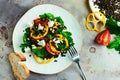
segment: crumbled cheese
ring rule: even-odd
[[[32,45],[32,49],[36,49],[37,47],[34,45]]]
[[[53,40],[55,44],[61,43],[60,42],[60,38],[54,38]]]
[[[46,43],[45,44],[45,40],[40,40],[42,41],[38,40],[37,41],[38,43],[37,44],[44,47]]]
[[[44,29],[44,25],[43,27],[40,23],[38,26],[38,30],[43,30]]]
[[[30,53],[31,51],[29,47],[26,47],[25,50],[25,52]]]
[[[49,21],[48,24],[49,27],[52,27],[54,25],[54,21]]]

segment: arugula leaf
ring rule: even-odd
[[[62,31],[62,35],[67,38],[68,37],[72,35],[72,33],[67,31],[63,32]]]
[[[67,39],[69,43],[69,47],[73,45],[74,45],[72,37],[71,38],[72,33],[67,31],[63,32],[62,31],[62,35],[67,38]]]
[[[63,27],[59,27],[59,28],[56,29],[58,30],[55,30],[54,34],[61,34],[61,32],[62,32],[64,28]]]
[[[37,49],[32,49],[32,52],[38,56],[42,58],[45,58],[48,54],[45,48],[35,48]]]
[[[29,45],[23,44],[21,44],[20,47],[23,53],[25,52],[25,48]]]
[[[21,50],[23,51],[21,52],[25,52],[25,48],[30,46],[32,44],[30,40],[28,39],[30,36],[30,28],[26,28],[25,31],[24,35],[23,36],[23,42],[20,46]]]
[[[46,35],[48,39],[52,39],[53,37],[53,35],[49,33]]]
[[[49,20],[54,20],[54,15],[50,13],[44,13],[43,15],[39,15],[40,18],[45,18]]]
[[[23,36],[23,43],[27,43],[28,41],[28,39],[30,35],[30,28],[26,28],[25,31],[25,32]]]
[[[117,49],[118,46],[120,46],[120,35],[118,35],[114,41],[110,43],[107,47],[110,49],[115,48]]]
[[[56,20],[56,21],[61,23],[62,27],[64,27],[64,22],[60,16],[58,17],[53,18]]]
[[[106,23],[107,25],[107,29],[111,32],[109,33],[119,35],[120,33],[120,26],[119,26],[117,21],[112,18],[112,16],[111,16],[107,19]]]
[[[70,36],[68,39],[67,37],[69,44],[69,46],[73,46],[74,44],[73,40]]]
[[[120,35],[117,35],[115,39],[119,41],[120,43]]]
[[[63,43],[59,43],[57,44],[58,48],[57,49],[61,51],[62,50],[64,50],[66,46],[64,40]]]
[[[120,52],[120,45],[118,45],[115,49],[115,50]]]
[[[117,48],[119,45],[119,41],[114,41],[110,43],[107,47],[107,48],[112,49],[113,48]]]
[[[113,16],[108,17],[108,18],[106,22],[107,25],[111,26],[118,27],[117,23],[118,22],[111,17]]]

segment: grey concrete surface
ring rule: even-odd
[[[92,32],[87,30],[85,26],[85,20],[88,13],[92,11],[89,10],[88,1],[89,0],[0,0],[0,80],[15,80],[13,74],[11,70],[11,65],[10,65],[7,57],[10,52],[13,52],[12,41],[12,33],[16,23],[27,10],[39,4],[54,4],[56,5],[64,8],[74,15],[75,17],[78,21],[80,25],[83,32],[83,38],[84,36],[82,48],[80,54],[81,59],[80,63],[83,70],[87,78],[87,80],[120,80],[120,54],[117,52],[113,50],[109,50],[105,47],[98,45],[95,42],[94,44],[94,39],[97,34],[96,32]],[[52,75],[47,75],[32,73],[31,71],[31,74],[28,80],[81,80],[77,66],[73,63],[74,64],[64,71],[60,73]],[[95,48],[96,50],[97,51],[93,52],[90,50],[92,49]]]

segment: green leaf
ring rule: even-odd
[[[69,46],[73,46],[74,44],[73,39],[70,37],[68,38]]]
[[[72,33],[67,31],[63,32],[62,31],[62,35],[67,38],[68,37],[72,35]]]
[[[106,22],[107,25],[111,26],[118,27],[117,23],[118,22],[111,17],[113,16],[108,17],[108,18]]]
[[[58,48],[56,49],[60,50],[64,50],[66,46],[64,40],[63,43],[59,43],[57,44]]]
[[[119,35],[120,33],[120,28],[119,27],[109,26],[107,28],[110,32],[112,34]]]
[[[64,48],[65,50],[69,49],[71,45],[72,47],[74,45],[72,37],[71,38],[72,33],[67,31],[60,33],[67,39],[69,44],[68,48],[67,47],[66,49],[64,44],[66,43],[60,44],[58,44],[58,46],[61,50],[62,49]]]
[[[63,32],[62,31],[62,35],[67,38],[68,42],[69,42],[69,46],[70,46],[74,45],[72,37],[71,38],[72,33],[67,31]]]
[[[54,15],[50,13],[44,13],[43,15],[39,15],[40,18],[45,18],[49,20],[54,20]]]
[[[52,34],[49,33],[46,35],[48,39],[52,39],[53,38]]]
[[[115,39],[119,41],[120,43],[120,35],[117,35]]]
[[[115,48],[119,46],[119,42],[120,41],[116,40],[112,42],[106,47],[110,49]]]
[[[64,27],[64,22],[60,16],[58,17],[53,18],[56,20],[56,21],[61,23],[62,27]]]
[[[56,29],[58,30],[55,30],[54,34],[61,34],[61,33],[63,29],[62,27],[58,28]]]
[[[23,53],[25,52],[25,48],[28,46],[25,44],[21,44],[20,47]]]
[[[54,15],[50,13],[48,13],[45,15],[49,18],[47,19],[53,20],[54,19]]]
[[[119,35],[120,33],[120,26],[119,26],[117,21],[112,18],[112,16],[110,16],[107,20],[106,22],[107,26],[108,31],[109,30],[111,34]]]
[[[120,44],[119,46],[115,48],[115,50],[120,52]]]
[[[30,28],[26,28],[25,31],[24,35],[23,36],[23,42],[20,46],[20,47],[23,53],[24,51],[25,53],[25,48],[30,46],[32,44],[30,40],[28,40],[28,39],[30,35]]]
[[[32,49],[32,52],[38,56],[42,58],[45,58],[48,54],[45,48],[35,48],[37,49]]]

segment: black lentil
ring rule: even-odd
[[[29,55],[30,58],[32,55]]]
[[[61,57],[65,57],[67,53],[67,51],[63,51],[61,54]]]
[[[56,60],[54,60],[54,62],[59,62]]]
[[[112,16],[115,20],[120,21],[120,0],[97,0],[93,3],[96,5],[98,5],[98,7],[103,14],[105,14],[106,17]]]

